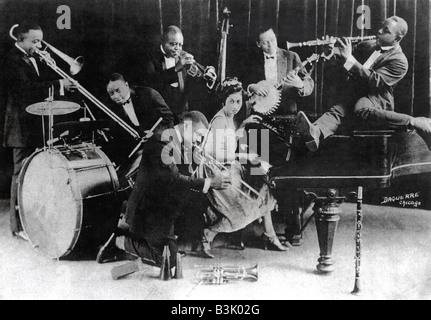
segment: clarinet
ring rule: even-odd
[[[356,229],[356,236],[355,240],[356,242],[355,265],[355,281],[354,288],[352,292],[353,295],[360,295],[361,291],[361,281],[360,277],[361,271],[361,254],[362,242],[361,238],[362,224],[363,215],[362,214],[363,192],[363,187],[358,187],[357,206]]]

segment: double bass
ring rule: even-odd
[[[229,17],[231,12],[229,11],[227,7],[225,7],[223,11],[223,15],[224,17],[222,21],[220,26],[221,36],[218,53],[219,51],[218,62],[218,74],[217,74],[219,81],[219,83],[223,83],[226,77],[226,59],[227,47],[227,43],[229,32],[230,26],[231,28]]]

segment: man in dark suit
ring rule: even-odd
[[[41,121],[41,117],[27,113],[26,108],[32,104],[44,101],[48,96],[49,89],[53,87],[56,93],[64,94],[64,90],[72,90],[76,88],[76,84],[69,80],[53,80],[57,77],[49,67],[39,61],[36,51],[42,48],[43,32],[37,24],[25,22],[15,29],[17,40],[15,45],[6,55],[2,63],[1,87],[5,90],[6,100],[3,142],[5,147],[13,148],[14,169],[11,190],[10,226],[13,235],[18,237],[25,238],[16,208],[17,194],[17,179],[21,169],[23,160],[31,154],[36,148],[44,145]]]
[[[292,70],[301,65],[301,61],[299,57],[296,53],[279,48],[276,35],[272,28],[268,27],[263,27],[259,32],[256,44],[259,49],[259,53],[254,53],[246,60],[247,64],[243,69],[241,79],[248,87],[248,91],[263,96],[268,95],[268,87],[279,81],[287,76],[287,80],[282,83],[282,100],[278,109],[275,113],[281,115],[296,114],[297,110],[296,100],[300,97],[310,96],[314,89],[314,82],[308,72],[302,67],[297,74],[289,74]]]
[[[159,92],[176,115],[180,118],[188,111],[188,99],[190,92],[190,84],[191,78],[187,73],[187,67],[194,63],[193,56],[182,51],[184,40],[182,32],[177,26],[168,26],[164,32],[161,44],[158,50],[150,54],[144,60],[143,72],[142,76],[144,85],[148,86]]]
[[[298,114],[297,129],[305,138],[307,147],[312,151],[317,151],[321,138],[326,138],[334,134],[343,123],[354,115],[357,119],[362,120],[366,125],[414,129],[425,141],[427,145],[431,150],[431,119],[422,117],[415,118],[411,116],[394,112],[394,89],[397,83],[406,75],[408,68],[408,62],[400,46],[400,42],[406,34],[408,27],[406,21],[399,17],[394,16],[385,20],[376,36],[377,40],[372,43],[361,43],[353,52],[351,41],[346,38],[342,40],[338,39],[339,47],[338,57],[342,61],[344,69],[352,75],[352,79],[347,84],[348,94],[340,92],[343,100],[332,108],[312,125],[303,112]],[[366,61],[360,57],[366,57]]]
[[[111,100],[111,109],[123,120],[131,127],[137,131],[142,138],[146,135],[146,131],[151,129],[160,118],[164,118],[158,127],[162,129],[171,128],[178,123],[178,119],[168,106],[160,94],[156,91],[148,87],[130,87],[125,78],[121,74],[113,73],[107,86],[107,92]],[[121,164],[125,161],[127,157],[137,144],[137,141],[134,139],[125,131],[120,126],[113,124],[113,130],[112,134],[115,140],[108,149],[114,148],[113,152],[108,151],[111,161]]]
[[[127,218],[130,234],[124,235],[120,233],[115,233],[101,249],[97,257],[97,262],[102,263],[113,258],[116,250],[120,249],[143,259],[143,261],[153,265],[160,266],[162,259],[162,253],[165,245],[169,245],[171,254],[171,266],[175,266],[177,249],[174,225],[177,218],[181,213],[191,213],[187,208],[195,204],[188,201],[191,193],[196,192],[205,193],[211,188],[219,189],[227,187],[230,182],[230,178],[219,175],[212,179],[204,179],[192,177],[188,167],[193,163],[190,153],[185,152],[187,147],[204,136],[208,125],[206,118],[196,110],[186,114],[183,122],[171,129],[163,132],[159,131],[153,135],[145,145],[136,183],[130,197],[127,209]]]

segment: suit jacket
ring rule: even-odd
[[[362,65],[376,49],[375,42],[366,42],[357,47],[353,55],[358,55],[358,62],[348,71],[359,79],[357,85],[362,85],[366,90],[366,95],[371,101],[376,108],[380,109],[393,111],[395,106],[394,101],[394,89],[397,83],[406,75],[408,68],[408,61],[400,46],[386,52],[378,57],[370,69],[365,69]]]
[[[154,89],[160,93],[174,113],[181,118],[183,114],[187,112],[189,108],[188,101],[190,90],[189,82],[191,80],[186,71],[185,68],[179,73],[175,72],[175,68],[166,69],[164,66],[165,64],[165,59],[163,53],[159,50],[148,55],[144,60],[143,70],[141,82],[145,85]],[[171,84],[175,83],[178,82],[179,84],[178,88],[171,87]]]
[[[145,131],[151,129],[161,116],[163,120],[159,125],[157,129],[162,130],[172,127],[179,122],[176,116],[175,116],[162,97],[158,92],[148,87],[133,87],[131,90],[131,99],[137,118],[139,122],[139,126],[135,126],[125,112],[123,107],[110,101],[109,106],[112,111],[120,118],[139,133],[141,137],[145,137]],[[111,126],[112,130],[113,143],[107,148],[109,156],[113,162],[120,164],[124,162],[130,153],[138,143],[132,136],[116,123],[112,122]]]
[[[26,112],[27,106],[36,103],[44,101],[48,96],[49,89],[53,84],[55,89],[59,88],[60,84],[59,80],[53,80],[58,78],[50,68],[36,59],[40,75],[38,75],[32,63],[25,54],[14,46],[6,55],[2,63],[1,80],[1,87],[4,92],[6,103],[4,107],[5,112],[3,145],[7,147],[29,147],[34,148],[38,146],[43,146],[41,116],[32,115]]]
[[[182,147],[173,142],[171,145],[161,139],[161,133],[159,130],[146,144],[143,150],[143,154],[134,188],[129,199],[126,215],[133,237],[146,239],[151,243],[159,243],[166,239],[174,239],[175,232],[174,225],[176,219],[186,206],[188,194],[195,191],[202,191],[206,180],[199,178],[191,177],[189,171],[189,165],[185,164],[165,163],[162,159],[162,152],[166,151],[175,158],[181,159],[180,151]]]
[[[314,82],[304,67],[298,74],[304,82],[304,90],[302,95],[294,88],[289,88],[285,85],[283,85],[282,92],[282,100],[276,114],[289,114],[296,113],[297,109],[296,101],[298,97],[311,95],[314,89]],[[265,59],[264,54],[261,52],[251,54],[249,58],[244,61],[248,64],[243,67],[242,75],[240,80],[247,86],[265,80],[265,68],[264,70]],[[284,78],[287,74],[301,64],[301,60],[297,54],[293,52],[278,48],[277,51],[277,69],[278,73],[277,78],[277,82]]]

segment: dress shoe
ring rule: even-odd
[[[431,118],[419,117],[417,118],[412,118],[411,124],[413,128],[417,131],[418,135],[425,141],[429,149],[431,150]]]
[[[301,111],[298,113],[296,127],[298,133],[302,135],[305,141],[306,146],[310,151],[315,152],[318,150],[320,141],[320,130],[310,122],[304,112]]]
[[[121,255],[122,251],[116,247],[116,242],[117,234],[114,232],[110,237],[106,243],[102,246],[97,255],[96,260],[99,264],[100,264],[108,262],[118,261]]]
[[[264,250],[279,251],[285,251],[289,250],[286,246],[282,245],[277,236],[271,237],[270,237],[264,233],[261,236],[263,247]]]
[[[29,241],[29,239],[27,235],[24,231],[20,231],[18,232],[12,232],[12,235],[15,237],[25,241]]]

